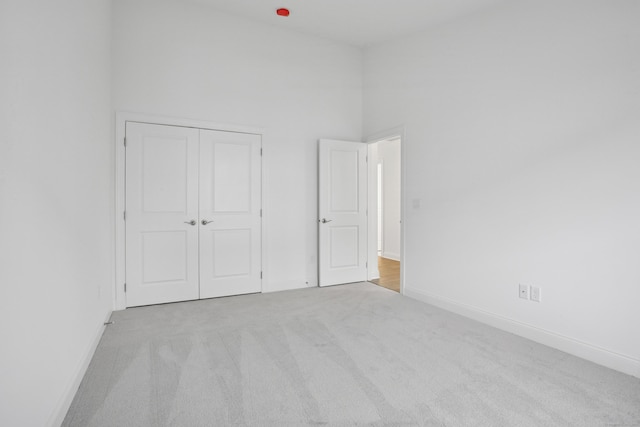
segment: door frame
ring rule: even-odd
[[[405,207],[406,181],[406,135],[404,126],[399,126],[370,134],[364,139],[368,146],[368,154],[371,159],[372,151],[372,144],[383,141],[400,137],[401,149],[401,182],[400,207],[401,211],[400,215],[401,219],[400,244],[400,294],[404,295],[405,291],[405,268],[406,220],[405,215],[406,211]],[[372,239],[372,236],[377,236],[377,195],[372,196],[373,192],[368,190],[368,207],[370,214],[368,220],[368,265],[374,266],[368,269],[368,280],[372,279],[371,273],[377,272],[377,264],[378,260],[377,249],[377,239]],[[369,188],[377,188],[377,183],[372,183],[377,174],[377,162],[368,161],[368,172]]]
[[[125,172],[126,168],[124,139],[126,134],[126,123],[131,122],[184,127],[260,135],[263,149],[267,138],[267,133],[264,128],[259,127],[218,123],[209,121],[189,119],[134,112],[117,111],[115,117],[114,161],[115,179],[115,188],[114,195],[115,199],[114,224],[115,235],[114,244],[114,264],[115,269],[113,303],[114,310],[126,310],[125,278],[126,280],[126,249],[125,222],[124,218],[125,202]],[[266,257],[266,245],[267,213],[264,209],[265,179],[265,164],[263,151],[261,171],[261,204],[263,208],[262,224],[261,229],[262,283],[268,283],[267,279],[268,275]]]

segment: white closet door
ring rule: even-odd
[[[260,135],[204,130],[200,130],[200,296],[204,298],[261,292],[261,158],[260,153],[261,139]]]
[[[126,123],[126,262],[127,306],[135,306],[196,299],[199,299],[198,276],[198,129],[136,123]]]
[[[367,174],[366,159],[367,147],[365,143],[329,140],[319,140],[319,285],[326,286],[367,280]]]

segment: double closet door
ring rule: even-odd
[[[126,297],[127,307],[261,292],[261,135],[129,122],[126,126]]]

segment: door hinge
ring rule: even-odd
[[[261,280],[263,277],[263,273],[261,270],[260,275]]]
[[[127,221],[126,220],[126,211],[123,211],[123,220]]]
[[[368,262],[366,262],[365,265],[366,268],[368,268]]]
[[[124,145],[126,148],[127,144],[127,140],[125,136],[124,141]]]
[[[264,155],[263,154],[263,150],[264,149],[260,148],[260,156]]]
[[[127,290],[127,285],[128,284],[124,283],[124,291],[126,294]]]
[[[261,208],[260,210],[260,217],[264,216],[263,215],[263,212]]]

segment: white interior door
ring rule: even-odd
[[[127,306],[134,306],[197,299],[199,299],[198,272],[198,169],[199,134],[197,129],[137,123],[126,123],[126,256]]]
[[[367,146],[363,143],[331,140],[319,140],[319,285],[326,286],[367,280],[367,171],[366,160]]]
[[[260,292],[261,288],[261,162],[260,153],[261,139],[260,135],[204,130],[200,130],[200,296],[204,298]]]

